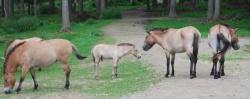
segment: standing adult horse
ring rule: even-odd
[[[165,75],[165,77],[168,77],[169,76],[169,72],[170,58],[171,57],[172,72],[171,76],[174,76],[174,66],[175,54],[177,53],[181,53],[186,52],[190,59],[190,77],[191,79],[196,77],[196,68],[197,58],[198,52],[199,40],[201,36],[200,32],[194,27],[190,26],[187,27],[184,27],[179,29],[175,29],[171,28],[167,29],[153,29],[149,31],[147,36],[146,37],[144,42],[143,49],[144,51],[148,51],[150,48],[156,44],[157,44],[163,48],[165,52],[167,61],[167,71]]]
[[[6,58],[4,62],[4,67],[3,71],[4,77],[4,91],[6,94],[11,93],[13,88],[14,88],[16,80],[15,74],[18,67],[21,66],[22,71],[21,74],[19,84],[16,90],[18,93],[21,89],[21,86],[27,73],[30,72],[31,75],[34,82],[34,89],[36,90],[38,86],[35,75],[35,68],[48,67],[55,62],[58,61],[61,63],[65,73],[66,79],[66,81],[65,88],[68,89],[70,84],[69,79],[70,74],[71,70],[69,65],[68,63],[68,59],[71,53],[74,52],[74,53],[78,59],[82,59],[87,58],[82,56],[81,56],[74,45],[70,42],[66,40],[60,39],[51,39],[53,40],[33,41],[25,41],[21,42],[16,45],[7,53]]]
[[[225,55],[229,48],[230,49],[232,45],[232,47],[234,50],[238,50],[240,48],[238,38],[236,34],[236,29],[233,28],[228,25],[224,24],[219,24],[210,28],[209,34],[208,35],[208,39],[209,45],[212,49],[213,55],[213,66],[210,75],[214,75],[214,79],[220,78],[220,77],[225,75],[224,70]],[[219,60],[220,64],[219,71],[217,71],[217,64]]]

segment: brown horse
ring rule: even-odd
[[[237,35],[236,34],[236,29],[233,28],[228,25],[223,24],[219,24],[212,27],[211,28],[209,32],[208,39],[209,45],[212,49],[213,53],[213,66],[210,75],[214,75],[214,79],[220,78],[220,77],[225,75],[224,70],[225,55],[228,50],[228,49],[232,48],[230,47],[231,45],[234,50],[238,50],[240,48]],[[220,62],[219,72],[218,70],[217,72],[217,64],[219,60]]]
[[[113,79],[117,77],[117,65],[120,59],[125,56],[131,54],[137,58],[141,58],[137,49],[136,49],[134,44],[126,43],[122,43],[115,45],[103,44],[99,44],[94,47],[93,46],[92,53],[93,57],[93,61],[95,65],[94,67],[95,71],[95,79],[99,79],[99,64],[101,60],[106,59],[113,59],[112,76]]]
[[[78,59],[82,59],[87,58],[82,56],[81,56],[74,45],[70,42],[66,40],[60,39],[51,39],[53,40],[33,41],[25,41],[21,42],[16,45],[7,53],[6,58],[4,64],[3,75],[4,73],[4,91],[6,94],[11,93],[15,85],[16,79],[15,74],[18,67],[21,66],[21,70],[22,70],[20,78],[19,84],[16,90],[18,93],[21,89],[21,86],[27,73],[30,72],[31,75],[34,82],[34,90],[36,90],[38,86],[35,75],[35,69],[38,68],[44,67],[48,67],[52,64],[58,61],[61,63],[65,73],[66,79],[66,81],[65,88],[68,89],[70,84],[69,79],[70,74],[71,70],[69,65],[68,63],[68,59],[71,53],[74,52],[74,53]]]
[[[148,32],[148,34],[145,39],[143,49],[145,51],[147,51],[156,44],[157,44],[163,48],[165,52],[167,60],[167,71],[165,77],[168,77],[169,73],[170,57],[171,57],[172,72],[171,76],[174,76],[174,66],[175,54],[177,53],[181,53],[186,52],[190,59],[190,77],[191,79],[196,77],[196,67],[198,51],[199,40],[201,35],[199,31],[195,28],[191,26],[187,26],[189,27],[186,27],[178,29],[168,28],[170,29],[153,29]]]

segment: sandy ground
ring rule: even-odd
[[[103,29],[106,34],[111,36],[117,39],[117,43],[122,42],[128,42],[133,43],[140,49],[143,54],[142,61],[152,65],[155,70],[162,74],[163,80],[159,83],[143,91],[124,96],[121,98],[128,99],[163,99],[167,98],[174,99],[250,99],[250,66],[249,68],[250,62],[246,60],[232,61],[225,61],[225,70],[226,76],[216,80],[209,76],[210,71],[212,62],[208,61],[203,61],[199,60],[197,66],[197,78],[193,79],[189,79],[189,60],[186,54],[177,54],[175,62],[175,77],[167,78],[163,78],[166,70],[166,60],[163,51],[159,46],[155,46],[147,52],[142,51],[142,47],[144,39],[146,35],[144,28],[144,23],[156,19],[163,19],[154,17],[154,15],[139,9],[140,10],[133,10],[125,12],[123,16],[123,19],[113,23],[113,24],[107,26]],[[207,43],[206,39],[202,39],[200,45],[199,54],[203,54],[212,55]],[[250,38],[240,38],[240,45],[250,44]],[[228,53],[232,55],[232,51]]]

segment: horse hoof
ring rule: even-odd
[[[196,78],[192,75],[191,74],[190,79]]]
[[[101,78],[99,76],[95,76],[95,80],[99,80]]]
[[[16,90],[17,94],[21,91],[21,88],[17,88]]]
[[[214,79],[218,79],[220,77],[218,75],[214,75]]]
[[[113,75],[112,78],[113,80],[117,78],[117,77]]]
[[[173,74],[171,74],[171,77],[175,77],[175,75]]]
[[[212,72],[211,71],[210,76],[213,76],[215,74]]]
[[[63,87],[67,90],[69,90],[69,86],[67,86]]]
[[[223,72],[222,71],[221,76],[225,76],[225,73]]]
[[[165,74],[165,78],[169,78],[169,75],[168,77],[169,74]]]

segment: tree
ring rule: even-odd
[[[146,0],[147,10],[150,10],[151,8],[150,4],[150,0]]]
[[[84,1],[83,0],[79,0],[80,12],[81,15],[84,11]]]
[[[9,17],[13,16],[14,12],[14,5],[13,0],[4,0],[4,11],[5,15],[4,13],[5,17],[5,18],[9,18]]]
[[[220,0],[208,0],[208,13],[207,17],[210,21],[210,19],[217,20],[219,18],[220,14]]]
[[[214,10],[214,0],[208,0],[208,13],[207,17],[208,19],[212,19],[213,18]]]
[[[170,7],[169,16],[170,18],[174,18],[177,17],[176,10],[176,0],[170,0]]]
[[[55,0],[49,0],[49,8],[51,13],[55,13]]]
[[[19,11],[22,16],[24,13],[24,0],[20,0],[19,5]]]
[[[4,0],[1,0],[1,16],[4,17]]]
[[[192,0],[192,9],[194,12],[197,8],[196,9],[197,4],[197,0]]]
[[[214,8],[215,6],[214,10],[214,14],[213,19],[216,20],[219,18],[220,14],[220,0],[215,0],[215,4]]]
[[[62,0],[62,26],[61,31],[64,32],[70,32],[71,30],[70,26],[69,11],[69,4],[68,0]]]

